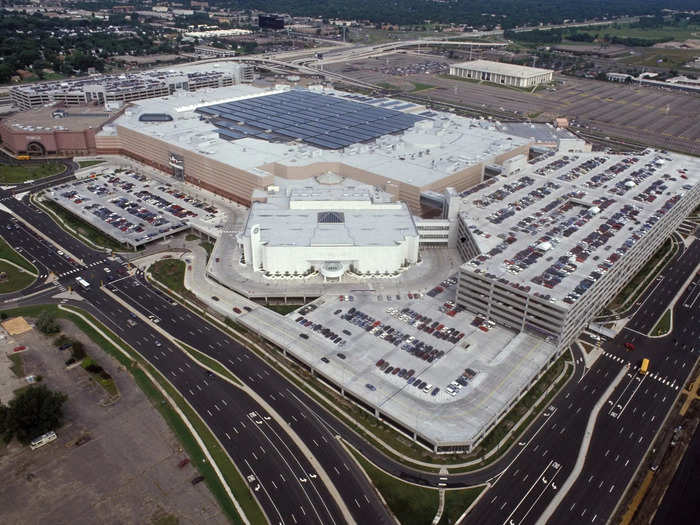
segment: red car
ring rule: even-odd
[[[185,458],[179,462],[178,467],[179,468],[184,468],[190,462],[189,458]]]
[[[633,344],[629,342],[626,342],[624,345],[627,350],[634,350],[635,348]]]
[[[237,307],[233,307],[233,311],[238,314],[242,313],[240,309]]]
[[[26,346],[22,345],[20,346],[18,346],[13,349],[14,352],[18,352],[22,351],[26,349]]]

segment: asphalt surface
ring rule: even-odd
[[[629,326],[614,339],[602,343],[605,354],[587,371],[577,354],[575,376],[523,436],[520,442],[495,463],[479,471],[443,476],[406,467],[379,452],[255,354],[171,299],[138,276],[123,276],[123,260],[110,261],[104,253],[94,251],[67,234],[36,208],[0,192],[0,201],[87,264],[85,268],[59,254],[43,240],[20,229],[2,234],[36,264],[59,275],[59,287],[76,286],[75,277],[81,276],[94,285],[79,292],[86,300],[76,303],[90,311],[158,368],[196,409],[229,452],[243,475],[254,474],[253,490],[258,482],[262,485],[254,493],[272,522],[340,523],[344,521],[320,478],[312,478],[313,467],[281,428],[250,396],[216,377],[212,377],[158,333],[151,324],[133,318],[136,326],[129,328],[125,322],[133,315],[96,286],[101,280],[134,310],[159,320],[158,326],[174,337],[218,360],[266,401],[305,442],[337,488],[357,523],[388,523],[392,520],[366,479],[336,439],[337,434],[387,472],[414,483],[433,487],[442,482],[452,489],[490,481],[494,484],[466,518],[467,523],[535,523],[573,468],[590,411],[622,367],[630,370],[601,410],[581,474],[552,517],[551,522],[606,522],[614,509],[693,366],[698,356],[697,289],[691,284],[673,309],[677,328],[671,336],[653,339],[643,335],[646,326],[653,326],[700,260],[700,243],[696,241],[667,266],[652,293],[647,292]],[[643,356],[651,359],[650,373],[642,378],[635,370]],[[28,298],[27,302],[45,303],[55,290]],[[633,353],[624,348],[625,341],[636,345]],[[10,219],[4,214],[0,224]]]
[[[109,283],[146,316],[157,311],[161,327],[188,344],[217,358],[238,375],[242,374],[240,363],[256,363],[255,367],[247,368],[250,385],[282,414],[287,424],[300,435],[340,492],[356,523],[393,523],[391,518],[366,478],[335,437],[295,396],[296,386],[285,382],[285,388],[267,387],[269,378],[278,374],[251,352],[180,305],[172,304],[170,299],[140,278],[125,276],[124,261],[90,249],[64,232],[44,214],[26,202],[5,198],[0,194],[3,203],[88,265],[82,266],[48,242],[43,240],[23,224],[0,212],[0,221],[13,227],[3,231],[6,241],[45,272],[52,271],[58,276],[57,284],[46,287],[46,292],[28,298],[20,304],[39,304],[51,302],[50,297],[70,286],[84,297],[83,301],[62,301],[84,308],[136,349],[175,386],[206,422],[226,449],[244,477],[255,476],[251,488],[272,523],[346,523],[344,518],[328,490],[307,458],[275,420],[245,392],[207,372],[155,330],[151,324],[142,321],[97,287],[100,282]],[[75,280],[79,276],[92,284],[86,291]],[[129,318],[134,326],[127,325]]]
[[[700,498],[698,498],[698,488],[700,484],[700,444],[700,432],[696,431],[693,438],[665,494],[662,502],[655,515],[652,524],[657,525],[665,525],[669,524],[680,525],[695,523],[700,512]]]

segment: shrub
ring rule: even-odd
[[[76,362],[76,359],[75,359],[72,357],[65,361],[65,365],[68,366]]]
[[[68,337],[64,334],[61,334],[55,339],[53,344],[58,347],[59,347],[65,344],[69,344],[73,343],[72,339]]]
[[[39,316],[36,322],[36,328],[43,333],[49,335],[57,333],[60,331],[60,327],[55,318],[55,315],[51,312],[47,310],[43,310]]]
[[[101,366],[94,363],[90,363],[89,365],[85,366],[85,370],[86,370],[91,373],[96,374],[100,374],[104,371],[102,367]]]
[[[71,356],[77,361],[84,359],[87,355],[85,351],[82,343],[78,341],[74,341],[72,347]]]

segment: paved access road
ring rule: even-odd
[[[159,320],[158,326],[193,347],[220,360],[279,413],[309,447],[332,480],[358,523],[387,523],[391,520],[362,474],[334,438],[336,434],[363,452],[370,460],[392,474],[417,484],[435,486],[441,481],[454,488],[490,481],[495,483],[467,518],[467,522],[492,523],[529,523],[537,520],[572,471],[589,415],[597,401],[623,367],[627,372],[601,411],[582,472],[552,520],[606,521],[639,463],[697,357],[696,335],[693,330],[655,340],[627,330],[604,344],[605,354],[590,370],[577,369],[575,377],[523,437],[502,459],[481,471],[443,476],[405,467],[382,454],[331,415],[259,357],[160,292],[139,277],[122,277],[119,262],[105,261],[105,255],[91,250],[48,223],[53,238],[72,247],[72,252],[90,265],[86,270],[76,265],[61,271],[61,283],[64,287],[80,274],[90,282],[109,281],[109,288],[133,309]],[[148,323],[139,323],[139,331],[123,329],[130,313],[96,286],[83,293],[97,316],[143,353],[176,384],[185,397],[191,400],[222,442],[245,443],[243,466],[260,445],[270,454],[269,436],[250,431],[236,441],[232,433],[247,427],[265,429],[268,422],[290,448],[296,448],[265,415],[257,428],[246,423],[246,415],[266,413],[255,403],[230,385],[204,390],[202,371],[183,354],[160,349],[150,342],[161,337]],[[644,302],[631,323],[640,323],[665,309],[700,260],[700,243],[696,242],[665,272],[657,293],[647,297],[667,297],[667,302]],[[329,503],[329,495],[302,494],[306,478],[294,492],[281,491],[286,521],[301,516],[293,501],[308,501],[305,516],[311,523],[319,520],[307,511],[320,508],[320,500]],[[692,284],[675,307],[686,328],[696,321],[697,304],[685,307],[694,292]],[[256,476],[267,491],[286,467],[266,464]],[[43,255],[36,239],[21,244],[24,249],[50,266],[50,254]],[[642,378],[633,371],[642,356],[651,358],[651,373]],[[22,203],[13,209],[33,220],[42,213]],[[274,518],[276,497],[260,498],[269,517]],[[624,347],[624,343],[632,338],[637,349],[631,355]],[[237,451],[231,454],[243,471]],[[328,503],[328,515],[338,515]],[[102,265],[108,265],[112,272],[105,274]]]
[[[673,335],[662,338],[650,338],[639,333],[624,330],[614,339],[603,343],[604,355],[582,375],[578,373],[541,417],[548,421],[535,440],[528,441],[519,457],[498,479],[494,485],[468,516],[466,523],[536,523],[573,470],[589,415],[597,401],[621,370],[625,368],[625,374],[600,411],[582,470],[571,488],[550,519],[549,523],[604,523],[609,519],[683,385],[697,360],[700,308],[686,306],[695,286],[691,283],[674,307],[674,323],[678,326]],[[650,294],[629,324],[637,326],[661,315],[700,262],[700,242],[696,241],[678,257],[677,264],[667,267],[654,294]],[[643,357],[650,358],[650,374],[641,376],[636,372]],[[623,345],[630,340],[636,349],[630,353]]]
[[[233,364],[239,360],[263,363],[258,357],[204,321],[151,287],[146,281],[125,276],[124,262],[92,250],[68,235],[41,212],[24,202],[3,200],[6,206],[51,236],[61,246],[70,246],[71,254],[88,263],[82,266],[36,235],[20,222],[8,237],[8,242],[41,267],[52,271],[59,276],[58,283],[47,292],[30,297],[21,303],[45,304],[51,295],[70,286],[79,291],[85,301],[67,301],[87,310],[136,349],[175,386],[207,423],[234,460],[239,470],[245,477],[254,476],[251,487],[272,523],[342,523],[346,521],[319,475],[299,448],[287,435],[285,429],[245,392],[207,372],[155,330],[151,323],[140,320],[97,286],[100,281],[133,288],[134,295],[145,294],[172,317],[162,316],[161,326],[170,328],[186,326],[191,334],[171,331],[200,350],[206,340],[206,350],[219,349],[215,357],[228,364],[234,373],[240,373]],[[295,385],[289,384],[289,390],[276,392],[277,397],[265,401],[290,400],[282,415],[286,424],[298,433],[321,464],[342,496],[356,523],[392,523],[391,518],[366,478],[335,437],[294,395]],[[266,383],[265,377],[277,376],[277,372],[268,367],[257,379],[256,392]],[[296,421],[313,422],[315,430],[313,437],[304,435],[305,425],[296,425]],[[92,284],[87,290],[80,287],[74,280],[78,275]],[[1,220],[12,220],[5,213]]]

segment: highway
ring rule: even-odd
[[[392,523],[390,516],[363,474],[330,431],[296,400],[294,384],[288,383],[285,389],[260,391],[267,378],[278,374],[252,353],[221,332],[136,277],[125,277],[124,261],[93,250],[72,238],[45,215],[25,202],[6,199],[0,194],[3,204],[48,234],[62,246],[69,246],[73,256],[88,263],[85,267],[68,257],[67,250],[62,257],[52,244],[40,238],[23,224],[2,232],[7,241],[37,265],[53,272],[60,278],[46,293],[31,296],[21,304],[56,302],[49,297],[71,286],[85,299],[63,301],[87,310],[132,346],[170,381],[206,422],[228,452],[244,477],[255,476],[251,488],[272,523],[346,523],[344,517],[321,478],[304,454],[287,435],[285,429],[246,393],[214,375],[209,374],[153,327],[125,309],[96,285],[103,281],[116,290],[128,291],[138,304],[136,309],[150,315],[155,312],[172,335],[219,359],[238,375],[242,373],[236,363],[253,362],[260,365],[249,379],[258,393],[277,405],[288,427],[299,434],[342,494],[353,520],[358,523]],[[85,291],[74,280],[78,275],[94,285]],[[6,213],[0,212],[2,224],[14,222]],[[134,326],[126,325],[129,318]]]
[[[642,334],[646,326],[653,325],[700,263],[700,244],[696,241],[666,269],[653,294],[648,293],[625,331],[603,344],[604,354],[588,371],[581,366],[582,356],[575,355],[576,369],[574,377],[518,442],[498,461],[481,470],[444,476],[406,467],[378,451],[275,370],[274,366],[151,286],[141,275],[124,275],[123,260],[92,250],[62,231],[42,211],[0,192],[0,202],[57,242],[86,266],[57,254],[57,250],[24,225],[0,233],[45,272],[51,270],[59,276],[57,288],[66,288],[80,275],[94,285],[79,292],[85,301],[68,301],[87,309],[149,360],[195,408],[223,444],[244,476],[255,475],[254,492],[272,523],[344,523],[343,515],[302,450],[286,434],[285,425],[300,437],[328,475],[357,523],[392,523],[392,519],[366,479],[336,438],[337,434],[386,471],[414,483],[433,487],[442,482],[452,489],[490,481],[494,484],[467,517],[466,523],[536,523],[573,470],[591,410],[622,369],[625,376],[601,409],[581,473],[552,516],[552,524],[566,520],[604,522],[609,518],[697,358],[697,277],[678,300],[673,314],[679,329],[671,336],[654,340]],[[281,425],[247,393],[206,372],[154,327],[218,360],[267,403],[284,420]],[[650,374],[641,377],[634,370],[643,356],[651,360]],[[30,297],[25,302],[43,303],[58,290]],[[128,310],[96,285],[103,280],[111,294],[130,306]],[[130,310],[158,319],[159,323],[145,322]],[[624,342],[632,342],[636,349],[631,353],[624,348]],[[12,222],[6,214],[1,214],[0,222]],[[126,321],[131,318],[136,326],[128,329]]]

